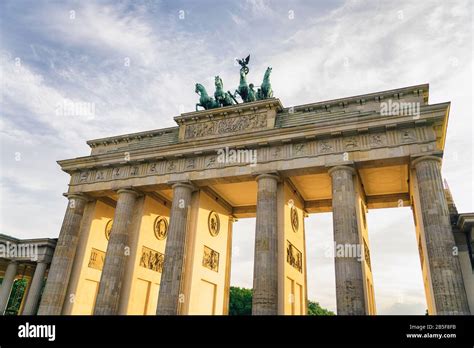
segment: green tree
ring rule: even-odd
[[[237,287],[230,287],[229,306],[229,315],[251,315],[252,309],[252,296],[253,292],[252,289],[249,289]],[[334,315],[334,313],[320,306],[318,302],[308,301],[308,315]]]
[[[318,302],[315,302],[308,300],[308,315],[334,315],[334,313],[333,312],[321,307]]]
[[[5,315],[17,315],[20,308],[21,304],[27,285],[27,280],[22,278],[23,279],[18,279],[14,281],[5,313]]]
[[[252,289],[248,289],[237,287],[230,287],[229,304],[229,315],[251,315],[252,303],[252,296],[253,292]]]

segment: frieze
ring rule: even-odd
[[[131,176],[130,171],[131,167],[130,169],[128,166],[122,166],[118,167],[114,167],[112,170],[112,179],[115,180],[126,178],[126,177]]]
[[[282,151],[282,147],[280,146],[276,146],[270,150],[271,154],[271,159],[280,159],[281,157]]]
[[[378,134],[370,134],[369,139],[369,143],[370,147],[378,147],[385,146],[387,143],[387,139],[385,134],[381,133],[376,133]]]
[[[324,154],[334,152],[334,144],[332,139],[323,139],[318,142],[318,145],[319,153]]]
[[[299,226],[299,221],[298,212],[296,208],[297,207],[292,206],[290,210],[290,219],[292,227],[294,232],[298,232]]]
[[[399,131],[400,141],[402,143],[415,142],[417,139],[416,134],[414,129],[406,129]]]
[[[80,174],[80,180],[81,184],[83,182],[87,182],[89,175],[90,174],[86,171],[82,171]]]
[[[164,254],[161,253],[152,249],[151,249],[144,246],[142,248],[142,252],[139,265],[142,267],[149,269],[156,272],[162,273],[164,262]]]
[[[369,269],[371,270],[370,252],[369,248],[365,240],[365,239],[363,240],[364,244],[364,253],[365,261]]]
[[[150,174],[158,174],[158,163],[154,162],[155,163],[150,163],[148,164],[148,168],[147,172]]]
[[[287,242],[287,255],[286,259],[288,264],[289,264],[296,269],[301,273],[302,272],[303,264],[303,259],[301,251],[298,250],[293,244],[288,241]]]
[[[204,246],[204,251],[202,263],[203,266],[213,271],[218,272],[219,264],[219,253],[216,251],[206,246]]]
[[[354,136],[349,136],[351,137],[344,138],[344,150],[351,150],[355,149],[359,147],[359,141],[358,137]]]
[[[212,168],[216,166],[217,162],[217,155],[212,155],[207,157],[206,156],[205,163],[205,167],[208,168]]]
[[[200,123],[186,125],[184,139],[190,139],[216,135],[220,135],[232,133],[239,133],[248,130],[264,129],[267,128],[267,113],[262,113],[260,114],[255,114],[209,121]]]
[[[186,159],[185,169],[188,170],[192,170],[196,168],[196,159],[194,158],[188,158],[190,159]]]
[[[130,167],[130,176],[138,176],[140,173],[140,167],[137,165],[133,165],[131,166]]]
[[[167,162],[166,171],[169,172],[175,172],[177,169],[177,161],[173,160]]]
[[[104,264],[105,258],[105,252],[102,251],[94,248],[92,248],[90,257],[88,265],[88,267],[93,268],[98,270],[102,270]]]
[[[306,143],[299,143],[297,144],[293,144],[292,151],[292,155],[297,156],[301,156],[306,154],[307,153],[307,149],[308,147]]]
[[[398,144],[418,142],[417,132],[413,129],[391,129],[384,132],[360,134],[347,136],[338,136],[295,143],[279,144],[257,147],[257,162],[262,163],[297,158],[331,154],[391,146]],[[75,172],[72,176],[71,185],[78,185],[88,184],[113,180],[119,180],[149,176],[166,175],[186,172],[229,167],[234,166],[248,165],[247,163],[221,162],[216,152],[209,152],[202,154],[196,154],[191,157],[163,159],[147,162],[141,162],[134,161],[120,165],[112,164],[108,167],[91,168]]]
[[[95,174],[95,180],[97,181],[101,181],[106,179],[106,171],[104,170],[97,170]]]

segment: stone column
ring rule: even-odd
[[[440,315],[461,314],[470,314],[467,298],[458,257],[454,255],[455,242],[451,227],[448,208],[442,182],[442,178],[440,169],[441,159],[433,156],[424,156],[413,160],[412,165],[415,169],[418,186],[421,211],[428,258],[428,262],[431,278],[434,300],[436,308],[436,314]]]
[[[278,252],[277,203],[277,186],[279,178],[276,174],[262,174],[257,177],[258,184],[256,218],[255,250],[254,259],[253,292],[252,311],[252,315],[278,315]]]
[[[47,267],[47,263],[43,262],[38,262],[34,273],[23,310],[22,315],[34,315],[37,307],[40,296],[43,283],[44,277]]]
[[[86,197],[80,194],[69,194],[67,196],[69,201],[55,250],[48,277],[42,297],[38,313],[38,315],[60,315],[66,295],[67,288],[69,281],[79,239],[79,234],[81,222],[87,200]]]
[[[190,183],[182,182],[173,185],[173,199],[170,214],[170,221],[165,250],[163,273],[162,272],[156,315],[179,315],[179,303],[182,286],[186,241],[188,226],[188,219],[192,195],[194,188]]]
[[[127,253],[126,247],[130,248],[129,237],[132,222],[137,199],[141,194],[131,189],[121,189],[117,191],[118,195],[118,199],[113,221],[114,221],[108,244],[100,281],[99,288],[94,310],[94,315],[114,315],[118,314],[120,297],[124,273],[130,252]]]
[[[332,197],[333,227],[335,246],[335,263],[336,281],[337,315],[365,315],[365,308],[364,283],[362,271],[361,255],[353,251],[361,251],[360,241],[356,211],[356,196],[353,177],[355,171],[352,167],[344,166],[335,166],[328,171],[332,179]],[[338,255],[338,248],[344,248],[344,255]],[[345,252],[350,250],[351,254]]]
[[[233,224],[235,220],[234,216],[229,216],[228,224],[227,247],[227,255],[226,260],[225,277],[224,294],[223,315],[229,315],[230,293],[231,266],[232,254],[232,244]]]
[[[0,314],[3,315],[6,309],[10,295],[14,280],[17,274],[18,264],[16,261],[10,261],[7,267],[2,284],[0,290]]]

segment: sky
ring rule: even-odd
[[[473,139],[472,70],[473,4],[468,0],[442,1],[186,1],[5,1],[0,1],[0,233],[22,238],[57,237],[67,204],[62,194],[67,190],[68,175],[60,171],[57,160],[87,155],[90,150],[85,140],[174,126],[173,116],[194,110],[198,98],[194,91],[196,81],[212,90],[214,75],[222,76],[225,89],[234,89],[238,84],[238,67],[234,60],[251,54],[249,81],[259,84],[268,65],[273,67],[271,82],[274,93],[285,107],[426,83],[430,83],[430,104],[452,101],[442,173],[448,182],[460,212],[473,212]],[[376,303],[378,314],[424,314],[426,306],[411,211],[407,208],[370,210],[368,220]],[[326,249],[332,245],[332,214],[317,214],[306,218],[309,298],[331,310],[336,311],[334,260],[325,256]],[[242,219],[234,225],[231,285],[252,287],[254,219]],[[87,103],[95,107],[93,115],[76,116],[58,112],[58,107],[68,102]]]

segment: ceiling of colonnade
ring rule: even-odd
[[[399,206],[399,198],[405,202],[408,198],[409,186],[409,173],[407,164],[397,164],[399,165],[380,166],[382,167],[374,166],[357,170],[363,186],[364,191],[367,196],[369,208],[380,208],[395,207]],[[330,205],[331,195],[331,179],[328,173],[316,173],[314,174],[301,175],[289,177],[289,179],[306,203],[306,208],[309,213],[326,212],[331,210]],[[241,208],[241,212],[238,217],[247,217],[254,216],[254,212],[249,214],[249,209],[256,206],[257,196],[257,183],[253,180],[233,183],[217,184],[209,186],[213,191],[230,205],[235,208]],[[242,209],[248,207],[247,211]]]
[[[404,207],[409,205],[409,172],[407,164],[392,164],[386,165],[379,165],[375,164],[357,169],[366,198],[369,209],[380,208],[399,207],[401,198]],[[237,177],[235,182],[226,183],[220,182],[199,186],[216,199],[222,200],[225,205],[233,208],[233,215],[239,218],[254,217],[256,208],[257,196],[257,182],[248,178],[243,178],[239,182]],[[318,172],[310,174],[289,176],[287,179],[305,201],[305,209],[309,213],[331,212],[331,178],[327,172]],[[152,186],[141,189],[159,200],[173,201],[173,192],[171,188],[159,188]],[[97,198],[117,200],[116,192],[109,191],[107,192],[96,192]]]

